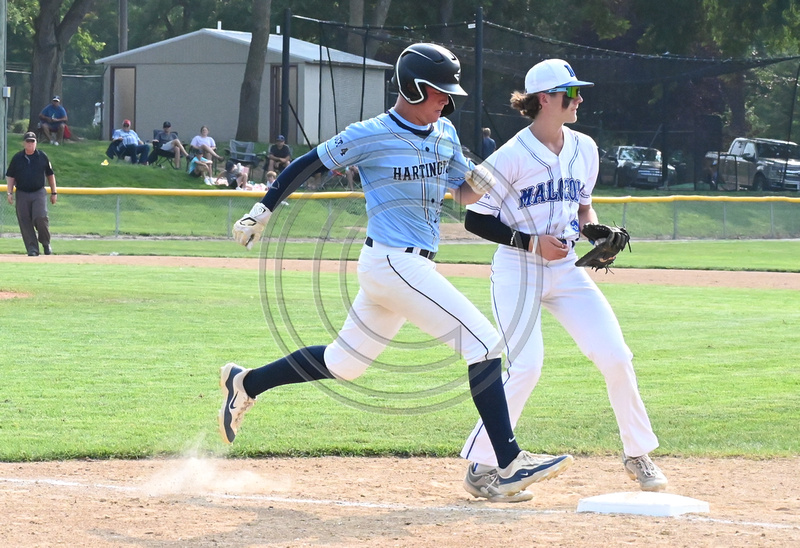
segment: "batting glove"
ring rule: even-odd
[[[465,179],[468,185],[476,192],[480,194],[485,194],[489,192],[496,182],[490,171],[481,165],[477,165],[473,170],[469,171],[465,174]]]
[[[261,202],[257,202],[253,207],[250,212],[234,223],[233,236],[236,241],[250,250],[257,239],[259,239],[272,212]]]

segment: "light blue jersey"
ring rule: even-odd
[[[416,247],[437,252],[440,232],[439,225],[444,196],[448,188],[457,188],[464,184],[464,173],[474,168],[474,164],[464,156],[456,131],[449,119],[441,118],[433,124],[421,127],[410,123],[392,110],[365,121],[354,123],[328,141],[320,144],[316,149],[320,160],[329,169],[338,169],[357,164],[365,196],[368,219],[367,235],[376,241],[392,247]]]
[[[122,145],[137,145],[140,143],[140,139],[137,133],[133,130],[125,131],[121,129],[117,129],[113,131],[112,140],[122,139]]]

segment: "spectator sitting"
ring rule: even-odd
[[[130,128],[131,124],[130,120],[123,120],[122,128],[114,131],[111,142],[105,154],[110,158],[123,158],[126,156],[131,156],[131,163],[137,163],[137,158],[140,165],[148,165],[149,146],[143,142],[135,131]]]
[[[194,149],[194,155],[189,163],[188,170],[188,174],[194,177],[204,177],[204,182],[208,185],[213,185],[214,183],[211,177],[212,173],[212,160],[204,158],[200,149]]]
[[[189,155],[178,138],[177,133],[171,131],[171,123],[165,120],[162,130],[156,135],[155,139],[159,142],[161,150],[169,152],[174,152],[174,163],[177,170],[180,166],[180,157],[188,157]]]
[[[342,170],[330,170],[328,174],[332,177],[339,177],[337,178],[345,177],[349,191],[355,191],[355,181],[358,180],[360,181],[360,175],[358,169],[356,165],[352,165]]]
[[[345,173],[348,186],[348,190],[353,191],[355,190],[355,181],[358,180],[360,181],[360,174],[356,165],[351,165],[353,166],[348,166]]]
[[[245,189],[248,182],[249,168],[245,167],[231,159],[228,159],[226,163],[225,169],[216,179],[215,184],[227,185],[230,189]],[[224,178],[223,182],[219,181]]]
[[[292,157],[291,156],[292,152],[289,146],[285,144],[285,138],[283,135],[279,135],[275,144],[271,146],[268,152],[268,157],[269,161],[267,170],[279,173],[292,162]]]
[[[277,174],[273,171],[267,171],[266,176],[265,174],[266,180],[266,188],[269,189],[273,188],[273,187],[276,183]]]
[[[43,108],[39,115],[40,124],[45,136],[51,144],[58,146],[63,140],[68,117],[65,109],[61,104],[60,96],[54,96],[49,104]],[[55,138],[52,136],[55,132]]]
[[[202,155],[207,159],[220,161],[224,158],[216,153],[216,144],[214,139],[209,136],[209,130],[207,126],[202,126],[200,130],[200,134],[195,136],[192,140],[190,144],[191,147],[202,151]]]

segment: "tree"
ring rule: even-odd
[[[369,22],[370,26],[375,27],[383,26],[386,21],[391,4],[391,0],[377,0],[371,8],[372,17]],[[365,0],[350,0],[349,24],[353,26],[364,26]],[[363,33],[348,33],[347,49],[349,52],[360,56],[364,54],[364,42]],[[381,42],[373,40],[368,40],[366,53],[366,57],[372,58]]]
[[[253,27],[244,76],[240,92],[239,113],[238,123],[236,136],[237,140],[250,141],[255,142],[259,140],[258,125],[259,120],[261,87],[270,33],[270,20],[271,0],[253,0]]]
[[[77,32],[80,24],[93,7],[95,0],[75,0],[60,19],[65,0],[39,0],[39,12],[34,21],[34,43],[32,60],[29,129],[33,130],[38,122],[38,109],[47,104],[54,95],[60,95],[62,83],[62,66],[65,52],[73,35]]]

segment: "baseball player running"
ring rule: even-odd
[[[498,182],[490,192],[469,208],[465,220],[467,230],[499,244],[492,262],[491,295],[496,322],[503,338],[508,363],[503,382],[513,427],[540,376],[544,357],[539,301],[564,326],[584,354],[596,364],[605,379],[609,399],[617,420],[624,451],[623,460],[625,470],[646,492],[666,489],[667,479],[647,454],[659,446],[637,387],[631,355],[611,306],[583,268],[575,267],[576,255],[573,248],[585,223],[598,223],[591,197],[598,172],[598,151],[592,138],[563,126],[577,121],[577,110],[582,101],[580,89],[593,83],[578,80],[568,62],[553,58],[532,66],[525,79],[526,93],[513,92],[510,105],[533,121],[485,161]],[[479,421],[460,454],[471,462],[465,480],[465,489],[471,493],[497,465],[486,435],[485,423]]]
[[[396,64],[394,78],[400,90],[395,107],[371,119],[350,125],[339,134],[290,164],[279,176],[274,187],[234,227],[234,239],[249,248],[261,234],[275,206],[313,174],[358,164],[365,195],[368,219],[367,236],[358,261],[359,289],[343,326],[332,344],[302,348],[276,361],[252,370],[230,363],[220,369],[223,404],[219,414],[220,432],[225,443],[233,443],[245,415],[259,394],[281,385],[328,379],[352,380],[360,376],[396,335],[406,320],[460,352],[467,360],[470,391],[487,436],[488,451],[496,465],[493,472],[482,477],[477,497],[529,500],[528,484],[557,475],[572,463],[572,456],[535,455],[519,449],[511,426],[501,379],[501,344],[499,334],[473,304],[437,272],[433,259],[439,244],[439,220],[445,192],[448,186],[459,203],[475,203],[495,182],[488,172],[465,159],[455,130],[449,120],[440,117],[454,111],[453,95],[467,95],[460,85],[460,63],[449,50],[432,44],[415,44],[403,50]]]

